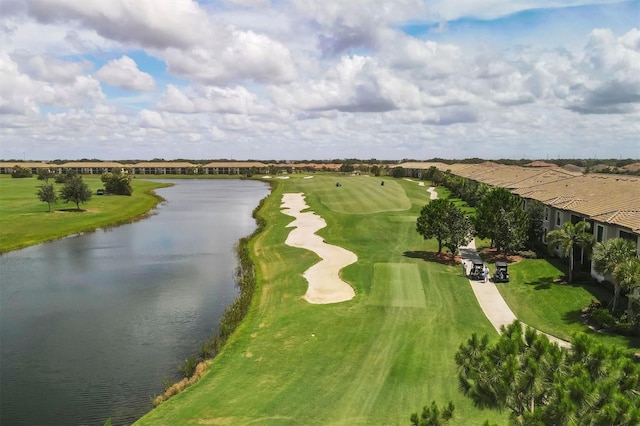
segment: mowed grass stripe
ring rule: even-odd
[[[417,264],[401,263],[375,263],[374,268],[373,281],[371,293],[366,303],[371,305],[398,307],[426,308],[425,296]]]

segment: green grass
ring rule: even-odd
[[[135,179],[132,183],[134,191],[133,196],[95,196],[96,189],[104,187],[98,177],[83,177],[84,181],[90,186],[94,194],[88,202],[80,205],[81,212],[73,211],[76,207],[74,203],[57,202],[51,206],[52,213],[48,213],[48,205],[38,200],[36,193],[43,181],[32,178],[14,179],[4,175],[0,180],[0,253],[17,249],[81,232],[85,232],[129,221],[146,213],[156,205],[159,199],[151,193],[153,189],[167,185]],[[57,192],[61,185],[54,184]]]
[[[411,201],[401,189],[401,184],[396,180],[387,179],[384,186],[380,185],[381,179],[365,176],[338,176],[330,178],[326,176],[319,176],[315,178],[302,180],[305,192],[329,209],[335,212],[349,214],[363,214],[390,211],[404,211],[411,207]],[[340,182],[342,186],[336,187],[335,182]],[[294,182],[301,181],[295,178]]]
[[[422,285],[418,266],[413,263],[375,263],[371,293],[366,304],[372,305],[396,307],[404,307],[425,308],[426,306],[424,290]]]
[[[378,178],[359,178],[316,175],[314,179],[293,178],[281,182],[266,201],[262,213],[268,223],[267,229],[253,241],[259,285],[248,315],[200,382],[161,405],[139,420],[138,424],[230,424],[299,425],[408,424],[409,416],[434,400],[441,404],[454,401],[458,420],[453,425],[480,424],[486,419],[505,424],[506,413],[479,410],[457,390],[456,368],[453,358],[458,346],[474,332],[497,335],[482,313],[469,286],[456,267],[428,262],[414,254],[433,249],[433,241],[424,241],[415,231],[415,221],[397,218],[414,216],[428,199],[426,189],[410,182],[387,179],[383,188]],[[356,253],[359,260],[342,271],[342,277],[356,289],[356,296],[352,301],[329,305],[311,305],[302,299],[307,285],[301,274],[317,260],[316,254],[284,245],[292,218],[280,212],[282,192],[305,192],[310,208],[327,220],[328,226],[319,232],[328,243],[342,246]],[[398,306],[419,295],[423,298],[420,307]],[[405,285],[405,290],[383,289],[384,284]],[[344,185],[340,188],[334,187],[337,179]],[[359,189],[349,189],[353,181]]]
[[[599,286],[583,284],[558,284],[553,281],[563,276],[563,271],[555,265],[544,259],[525,259],[509,267],[511,283],[498,285],[499,291],[518,318],[524,322],[538,329],[569,341],[575,332],[584,332],[592,335],[602,342],[628,347],[640,348],[640,339],[628,338],[620,336],[610,336],[592,332],[582,322],[580,312],[592,301],[599,301],[606,306],[611,296],[610,292]]]

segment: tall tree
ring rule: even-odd
[[[522,210],[520,198],[504,188],[498,187],[494,187],[484,194],[482,198],[479,202],[476,209],[475,228],[478,234],[482,238],[490,238],[492,247],[496,247],[500,252],[504,249],[512,251],[521,247],[525,240],[528,224],[527,214]]]
[[[53,185],[45,184],[40,187],[40,188],[36,194],[40,201],[48,203],[48,212],[51,212],[51,204],[56,202],[58,198]]]
[[[88,201],[91,197],[92,193],[89,187],[82,179],[81,175],[76,175],[67,179],[60,191],[60,198],[66,202],[72,201],[76,204],[77,210],[80,210],[79,204]]]
[[[459,247],[465,246],[473,239],[474,229],[471,220],[459,209],[454,205],[445,219],[445,223],[448,233],[445,237],[444,242],[445,247],[453,254],[457,253]]]
[[[395,178],[401,178],[405,176],[405,172],[404,168],[400,167],[401,166],[397,166],[393,168],[391,172],[391,176]]]
[[[443,243],[449,232],[446,221],[447,217],[455,206],[453,203],[445,199],[436,199],[431,201],[423,207],[417,220],[416,231],[426,239],[436,238],[438,245],[438,253],[442,252]]]
[[[574,224],[570,222],[565,222],[560,230],[554,230],[547,233],[547,243],[550,250],[559,245],[561,257],[569,257],[569,281],[573,281],[574,261],[574,244],[583,249],[589,249],[593,243],[594,238],[590,231],[591,225],[585,221],[581,221]]]
[[[471,240],[473,233],[473,228],[468,218],[450,201],[446,199],[436,199],[431,201],[422,208],[416,224],[416,231],[426,239],[435,238],[438,243],[438,253],[441,253],[443,247],[449,248],[451,252],[455,254],[459,246],[467,244]]]
[[[594,270],[604,276],[612,275],[617,266],[628,259],[636,256],[636,248],[634,242],[621,238],[614,238],[606,241],[597,243],[594,247],[592,258]],[[614,287],[614,296],[611,303],[611,310],[615,311],[621,288],[620,284],[614,277],[613,281]]]
[[[528,221],[527,236],[526,244],[531,248],[536,248],[544,235],[543,221],[544,217],[544,207],[542,203],[538,202],[530,202],[527,208]]]
[[[38,170],[37,180],[44,180],[47,184],[49,179],[53,177],[53,174],[50,169],[44,167],[39,169]]]

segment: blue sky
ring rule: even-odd
[[[163,158],[308,159],[349,158],[509,158],[640,157],[640,0],[623,2],[557,1],[495,1],[397,0],[391,4],[377,0],[327,1],[220,0],[216,1],[160,0],[77,2],[66,0],[3,0],[0,25],[0,157],[37,159],[76,158],[127,159]]]

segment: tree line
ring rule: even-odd
[[[435,238],[438,243],[438,253],[445,247],[453,254],[457,253],[458,247],[465,245],[472,240],[473,235],[477,235],[481,238],[489,238],[491,247],[495,247],[500,252],[512,253],[522,249],[525,245],[534,246],[540,239],[543,232],[542,223],[543,207],[535,203],[530,204],[526,210],[522,210],[520,198],[503,188],[496,187],[485,190],[481,199],[475,204],[476,208],[473,216],[463,213],[452,201],[445,199],[436,199],[431,201],[423,207],[417,220],[416,231],[426,239]]]
[[[92,196],[92,192],[89,186],[83,181],[82,176],[73,171],[69,171],[63,174],[57,174],[45,169],[39,169],[37,178],[46,182],[41,185],[36,193],[39,200],[48,204],[48,212],[51,212],[51,204],[55,203],[59,200],[63,200],[65,203],[72,202],[76,204],[76,209],[80,211],[80,204],[89,201]],[[119,195],[132,195],[133,191],[131,184],[131,176],[118,169],[115,169],[110,172],[104,174],[100,177],[105,187],[104,192],[108,194]],[[55,183],[63,185],[57,193],[54,185],[49,183],[49,179],[53,179]]]

